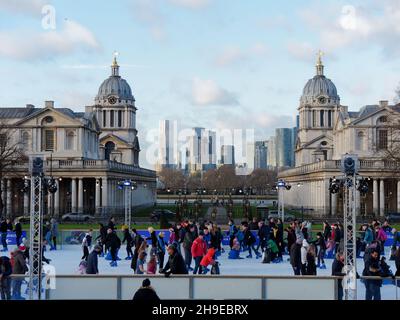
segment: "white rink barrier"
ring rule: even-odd
[[[144,279],[149,278],[160,299],[208,299],[212,300],[227,299],[274,300],[282,299],[289,300],[337,300],[337,277],[304,276],[300,277],[290,276],[229,276],[193,275],[171,276],[167,279],[162,275],[134,275],[130,276],[106,275],[56,275],[56,289],[46,289],[46,300],[131,300]]]

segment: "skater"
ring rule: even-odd
[[[323,238],[326,243],[331,237],[331,234],[332,230],[328,222],[326,221],[324,221],[323,224]]]
[[[15,248],[13,253],[13,257],[14,263],[12,268],[14,276],[15,275],[24,275],[27,271],[28,273],[28,269],[25,258],[22,251],[18,248]],[[21,295],[21,287],[23,280],[22,278],[17,277],[12,280],[12,299],[15,300],[24,300]]]
[[[303,275],[307,275],[307,255],[309,247],[309,244],[305,238],[302,243],[301,252],[301,274]]]
[[[150,255],[155,255],[157,252],[157,248],[158,240],[156,234],[156,233],[153,227],[149,227],[148,230],[149,234],[150,232],[150,237],[147,237],[146,240],[149,241],[150,241],[151,246]]]
[[[257,252],[261,247],[261,252],[264,252],[265,249],[270,236],[270,230],[268,226],[267,227],[262,219],[258,224],[258,232],[259,242],[257,248]]]
[[[134,253],[133,257],[131,261],[131,270],[132,268],[135,272],[136,270],[138,257],[139,257],[140,250],[143,250],[143,244],[147,242],[146,241],[139,233],[137,233],[136,229],[133,229],[134,239],[135,246]]]
[[[386,233],[383,228],[378,225],[378,226],[375,227],[376,237],[376,239],[379,243],[380,247],[380,251],[382,255],[385,255],[384,245],[387,239],[387,237]]]
[[[211,270],[207,268],[210,264],[211,266],[215,264],[216,262],[214,258],[216,251],[214,247],[212,247],[208,249],[206,254],[205,255],[202,259],[200,263],[201,269],[202,267],[202,273],[200,274],[207,274],[208,270],[209,271]]]
[[[111,260],[110,265],[113,267],[117,267],[118,251],[121,245],[121,241],[115,232],[110,227],[107,232],[108,232],[106,240],[106,242],[108,245],[111,257]]]
[[[102,251],[100,255],[100,256],[104,256],[104,254],[106,254],[108,250],[106,243],[107,232],[107,228],[101,223],[99,223],[99,234],[96,238],[95,240],[99,242],[97,243],[102,247]]]
[[[132,247],[133,243],[133,239],[128,226],[124,226],[123,231],[124,236],[122,242],[123,245],[126,241],[126,247],[127,257],[124,259],[127,260],[131,260],[133,257]]]
[[[320,232],[318,232],[317,235],[317,240],[315,241],[315,245],[318,251],[317,257],[317,268],[324,269],[326,269],[324,258],[326,250],[326,245],[323,234]]]
[[[281,262],[281,261],[278,256],[279,252],[279,249],[275,241],[271,238],[270,238],[267,243],[267,248],[266,248],[268,252],[267,253],[269,256],[270,261],[274,262],[272,263],[277,263]]]
[[[292,246],[296,241],[295,223],[293,222],[288,226],[290,227],[286,228],[287,234],[287,251],[290,256],[290,250]],[[290,259],[291,258],[287,259],[290,260]]]
[[[306,258],[306,274],[309,275],[317,275],[317,269],[315,261],[316,259],[316,249],[314,245],[312,243],[308,248]]]
[[[51,230],[51,236],[52,244],[50,250],[57,250],[57,246],[58,230],[58,223],[56,219],[54,218],[52,218],[50,224],[51,222],[50,232]]]
[[[379,260],[379,252],[377,249],[373,249],[365,261],[365,266],[363,272],[363,276],[367,276],[380,277],[381,275],[381,270]],[[366,289],[365,300],[381,300],[381,294],[380,289],[382,285],[382,280],[370,279],[364,279]]]
[[[174,245],[170,245],[167,250],[169,255],[169,257],[168,261],[166,265],[162,271],[165,275],[167,277],[171,274],[188,274],[183,257],[182,256],[178,251],[178,250]]]
[[[22,227],[20,222],[19,219],[15,219],[15,227],[16,241],[17,247],[19,247],[21,243],[22,239]]]
[[[343,271],[344,265],[344,257],[343,253],[337,253],[334,260],[332,264],[332,271],[331,275],[334,276],[343,277],[346,275]],[[342,279],[338,279],[337,285],[338,291],[338,300],[343,300],[343,287],[342,283],[343,281]]]
[[[137,261],[136,274],[144,274],[146,271],[144,266],[146,262],[146,256],[147,256],[146,252],[143,251],[139,253],[139,256]]]
[[[157,273],[157,262],[156,257],[155,255],[151,255],[148,263],[147,264],[147,269],[146,273],[149,274],[153,274],[153,275]]]
[[[368,224],[364,224],[362,227],[362,231],[364,232],[364,237],[362,241],[362,246],[361,251],[363,251],[365,252],[367,247],[371,244],[374,239],[373,231],[372,230]]]
[[[183,244],[185,259],[186,266],[188,270],[189,271],[193,271],[193,268],[191,268],[192,258],[191,250],[192,246],[193,243],[196,238],[195,237],[195,227],[194,225],[190,225],[188,231],[186,231],[184,239]]]
[[[231,249],[232,249],[233,245],[233,242],[236,237],[238,230],[236,226],[235,225],[233,220],[229,220],[228,224],[229,226],[229,230],[228,232],[230,240],[229,244]]]
[[[11,280],[10,276],[12,273],[12,268],[9,257],[4,256],[0,258],[0,281],[1,299],[4,300],[11,300]]]
[[[7,240],[7,235],[8,231],[13,231],[13,228],[11,222],[10,224],[10,219],[6,219],[5,221],[4,219],[0,225],[1,240],[3,248],[4,249],[0,251],[6,252],[8,251]]]
[[[98,265],[98,257],[102,252],[102,246],[96,244],[93,250],[89,255],[87,261],[86,274],[99,274]]]
[[[202,269],[200,264],[202,259],[206,253],[207,251],[207,245],[205,241],[204,240],[204,232],[200,231],[198,238],[196,238],[193,242],[191,249],[191,254],[195,262],[195,267],[193,271],[193,274],[197,274],[197,272],[202,273]]]
[[[43,234],[44,238],[46,241],[47,245],[51,246],[50,247],[50,252],[52,249],[51,238],[52,238],[50,222],[48,221],[47,220],[43,229]]]
[[[159,270],[162,270],[164,267],[164,260],[166,248],[166,244],[164,240],[164,233],[162,232],[160,232],[158,236],[158,237],[157,256],[159,265]]]
[[[300,238],[298,238],[295,243],[294,243],[290,249],[290,262],[294,271],[294,275],[300,275],[301,273],[301,263],[302,265],[301,259],[301,255],[302,241],[304,241]]]
[[[233,239],[233,243],[230,251],[228,255],[228,259],[242,259],[244,258],[240,257],[240,246],[239,242],[236,237]]]
[[[90,247],[91,249],[92,237],[92,229],[90,229],[89,232],[86,233],[82,241],[82,245],[83,255],[81,259],[87,261],[89,255]]]
[[[151,285],[151,283],[149,279],[145,279],[142,283],[142,287],[138,289],[134,295],[133,300],[134,301],[145,301],[150,302],[159,301],[160,299],[155,291]]]
[[[110,217],[108,224],[107,229],[111,229],[113,232],[115,229],[115,219],[114,217]]]
[[[252,251],[253,249],[256,256],[257,260],[261,256],[257,250],[254,246],[256,242],[256,239],[249,229],[247,222],[243,222],[242,224],[244,235],[244,245],[248,248],[249,254],[246,258],[252,258]]]
[[[340,243],[343,237],[341,227],[340,229],[339,224],[335,224],[334,233],[335,250],[335,254],[336,253],[340,251],[339,249]]]

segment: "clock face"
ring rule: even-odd
[[[108,102],[111,104],[115,104],[117,102],[117,98],[113,96],[112,96],[108,98]]]
[[[320,97],[319,99],[319,103],[324,104],[326,103],[326,98],[324,97]]]

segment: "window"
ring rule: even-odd
[[[314,109],[312,112],[312,119],[313,127],[316,127],[317,125],[316,120],[317,122],[316,117],[316,112]]]
[[[24,131],[21,136],[21,140],[22,148],[26,150],[28,149],[29,145],[29,133],[25,131]]]
[[[110,112],[110,127],[114,127],[114,112],[112,109]]]
[[[7,142],[8,138],[7,139],[7,134],[0,134],[0,148],[3,153],[4,151],[5,150],[7,146]]]
[[[118,127],[122,127],[122,112],[120,109],[118,112]]]
[[[378,119],[378,123],[386,123],[387,121],[387,117],[386,116],[382,116]]]
[[[324,110],[321,110],[320,113],[320,126],[323,127],[324,127]]]
[[[105,158],[106,160],[110,160],[111,153],[115,150],[115,144],[112,142],[110,141],[105,144]]]
[[[332,111],[330,111],[332,110],[328,111],[328,127],[332,127]]]
[[[379,150],[383,150],[387,149],[388,145],[388,131],[383,129],[379,129],[381,130],[378,130],[377,143],[377,149]]]
[[[364,151],[365,140],[365,136],[364,132],[360,131],[362,132],[358,132],[356,139],[357,139],[356,142],[356,150]]]
[[[75,146],[75,135],[73,131],[68,131],[66,137],[66,150],[74,150]]]
[[[103,112],[103,127],[107,127],[107,112],[105,109]]]
[[[54,131],[52,130],[45,130],[44,139],[44,147],[45,151],[54,151],[55,143],[54,135]]]

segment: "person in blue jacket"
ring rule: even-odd
[[[373,231],[371,229],[368,225],[369,224],[364,224],[362,227],[363,232],[364,230],[364,237],[362,241],[364,249],[371,244],[374,239]]]
[[[229,226],[229,230],[228,232],[230,240],[229,244],[231,249],[232,249],[234,240],[238,231],[238,230],[233,220],[229,220],[228,224]]]

